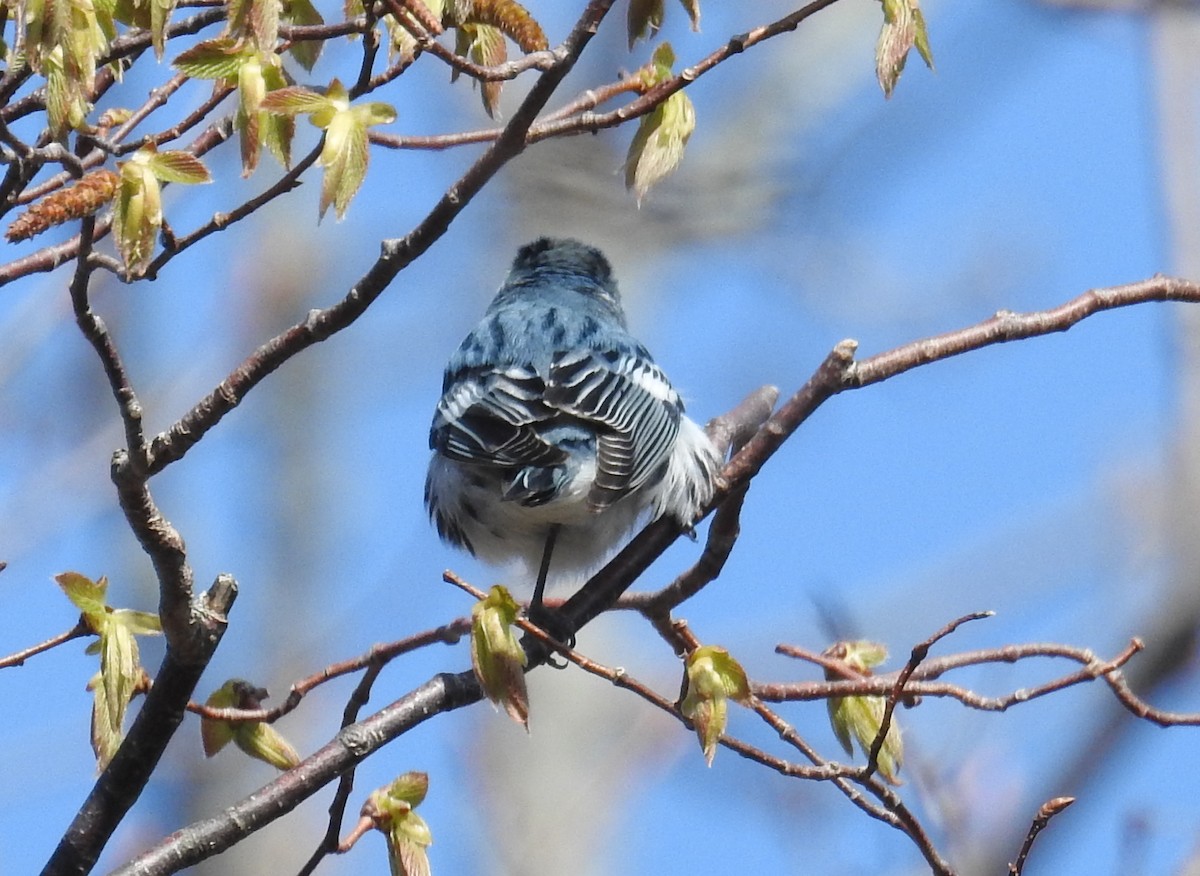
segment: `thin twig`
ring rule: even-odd
[[[0,669],[22,665],[29,658],[63,644],[76,638],[92,635],[92,631],[82,617],[74,627],[45,641],[0,659]],[[0,564],[0,570],[4,566]]]
[[[904,683],[905,696],[953,698],[977,710],[999,712],[1082,683],[1102,679],[1112,687],[1124,679],[1119,669],[1143,648],[1137,639],[1110,660],[1102,661],[1086,649],[1063,645],[1039,643],[974,651],[926,661]],[[895,691],[898,673],[865,676],[852,671],[843,662],[791,646],[777,646],[777,653],[801,657],[842,676],[844,680],[755,684],[754,694],[767,701],[809,701],[848,696],[889,696]],[[933,680],[955,668],[996,663],[1013,663],[1026,658],[1068,658],[1081,664],[1081,669],[1031,688],[1021,688],[1001,696],[988,697],[957,685]],[[1130,694],[1135,703],[1126,706],[1136,715],[1166,726],[1200,724],[1200,714],[1160,713]]]
[[[905,834],[912,840],[937,876],[953,876],[953,870],[937,850],[927,832],[896,792],[875,777],[865,776],[858,770],[848,775],[840,774],[830,778],[834,785],[855,805],[868,815],[890,825]],[[817,768],[841,767],[823,758],[784,720],[755,696],[749,706],[779,734],[781,739],[803,753]],[[867,799],[855,784],[878,799],[879,805]]]
[[[864,778],[871,776],[878,769],[878,759],[890,730],[893,714],[904,693],[906,683],[928,655],[929,650],[939,641],[951,634],[961,626],[971,621],[992,617],[994,612],[987,611],[967,614],[949,622],[931,636],[913,648],[907,663],[897,676],[887,698],[879,729],[870,747],[864,772]]]
[[[1075,797],[1064,796],[1054,798],[1043,804],[1034,818],[1023,842],[1016,861],[1008,866],[1009,876],[1021,876],[1029,853],[1037,836],[1047,825],[1050,820],[1075,802]]]
[[[376,644],[360,656],[332,664],[292,684],[287,697],[276,707],[255,709],[217,708],[194,702],[188,704],[188,710],[207,719],[236,722],[273,722],[297,708],[305,696],[320,685],[351,673],[383,666],[400,656],[436,643],[455,645],[470,628],[470,618],[460,618],[451,622],[388,644]]]

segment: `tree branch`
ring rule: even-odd
[[[23,665],[26,660],[30,658],[74,639],[92,635],[92,630],[81,617],[74,627],[47,640],[0,659],[0,669]],[[0,571],[4,567],[0,565]]]
[[[156,876],[173,873],[220,853],[241,839],[289,812],[301,802],[354,766],[389,741],[438,714],[454,710],[478,701],[483,696],[470,671],[457,674],[440,674],[373,715],[342,730],[335,738],[296,767],[220,814],[196,823],[176,832],[153,848],[112,872],[111,876]]]

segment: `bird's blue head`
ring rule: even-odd
[[[543,237],[521,247],[514,260],[508,277],[492,304],[492,308],[549,288],[574,291],[591,299],[603,306],[620,324],[625,325],[619,292],[610,263],[600,250],[576,240]]]

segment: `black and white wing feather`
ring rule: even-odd
[[[550,467],[562,464],[567,458],[567,452],[542,438],[540,427],[556,414],[544,401],[545,384],[541,377],[529,366],[514,366],[501,371],[488,368],[478,369],[474,374],[460,375],[439,402],[430,435],[430,447],[452,459],[473,464],[501,469],[519,469],[525,467]]]
[[[591,425],[597,434],[595,479],[589,495],[589,503],[599,511],[662,475],[678,431],[683,405],[665,375],[646,354],[637,349],[623,353],[584,351],[559,354],[552,363],[544,397],[548,405]]]

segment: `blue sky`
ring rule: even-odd
[[[879,8],[841,4],[799,30],[732,61],[692,87],[699,123],[682,169],[637,210],[616,175],[630,131],[530,149],[354,327],[285,366],[153,487],[165,513],[183,532],[200,582],[229,570],[243,586],[229,633],[201,686],[204,695],[231,675],[251,677],[281,697],[290,683],[330,662],[445,621],[470,607],[439,579],[448,565],[484,586],[495,574],[438,543],[421,509],[427,430],[444,359],[479,316],[519,243],[539,233],[570,233],[606,246],[637,330],[702,420],[766,382],[794,392],[839,339],[856,337],[864,355],[983,319],[998,309],[1050,308],[1086,290],[1172,271],[1158,142],[1153,33],[1144,17],[1021,3],[928,4],[937,72],[910,63],[893,100],[883,101],[870,67]],[[1154,305],[1094,317],[1066,334],[983,351],[831,400],[772,460],[748,495],[741,540],[722,577],[682,611],[703,641],[728,647],[759,680],[808,679],[813,670],[772,655],[779,641],[819,650],[839,635],[884,641],[898,666],[913,644],[965,611],[998,611],[942,643],[942,653],[1014,642],[1063,641],[1109,655],[1156,626],[1173,599],[1164,508],[1181,421],[1178,308]],[[831,788],[779,778],[722,751],[708,770],[687,731],[593,679],[537,672],[529,738],[485,706],[437,719],[391,745],[359,772],[362,793],[409,769],[427,769],[435,873],[519,872],[551,872],[555,844],[572,837],[578,872],[921,873],[921,860],[905,837],[864,817]],[[1028,873],[1174,873],[1195,850],[1194,733],[1114,718],[1106,692],[1096,685],[992,715],[933,700],[901,715],[910,752],[903,794],[962,872],[998,871],[1044,798],[1077,793],[1080,801],[1041,838]],[[317,183],[169,266],[157,284],[98,284],[93,298],[126,352],[153,431],[166,427],[268,335],[338,299],[375,256],[380,236],[404,234],[478,152],[378,154],[345,223],[315,223]],[[0,399],[8,426],[0,443],[0,588],[9,610],[0,648],[6,654],[74,623],[50,576],[67,568],[110,577],[116,603],[147,609],[155,603],[150,568],[117,515],[106,468],[120,431],[96,362],[69,319],[63,271],[0,292],[6,351],[0,355]],[[0,873],[39,868],[92,782],[85,683],[94,668],[77,643],[0,674],[0,748],[12,793],[0,803]],[[146,843],[251,792],[272,774],[229,753],[205,763],[189,725],[101,863],[113,866]],[[394,94],[402,134],[448,131],[487,123],[464,82],[444,102],[445,70],[427,58]],[[579,648],[674,694],[679,666],[641,623],[619,616],[584,630]],[[209,871],[295,872],[322,828],[326,793]],[[758,21],[708,3],[699,36],[672,5],[665,35],[688,62]],[[648,50],[625,54],[619,6],[563,96],[641,63]],[[318,692],[279,727],[308,752],[332,736],[349,686]],[[464,648],[421,651],[382,676],[371,706],[383,705],[435,672],[466,667]],[[233,203],[224,185],[168,196],[167,218],[183,230]],[[992,694],[1047,679],[1058,665],[980,670],[961,679]],[[828,757],[840,755],[819,703],[780,709]],[[324,872],[385,872],[381,841],[373,837]],[[1088,782],[1069,771],[1108,720],[1118,734]],[[1151,697],[1162,707],[1198,710],[1194,656],[1187,676]],[[604,169],[562,178],[538,178],[549,157],[584,154]],[[651,571],[647,586],[670,579],[698,550],[683,542]],[[733,730],[766,746],[773,741],[750,717],[735,714]],[[209,160],[219,178],[237,177],[235,146]],[[568,25],[560,9],[543,20],[554,38]],[[313,77],[339,74],[338,47]],[[243,191],[249,193],[276,171],[268,163]],[[143,647],[152,667],[162,646]]]

